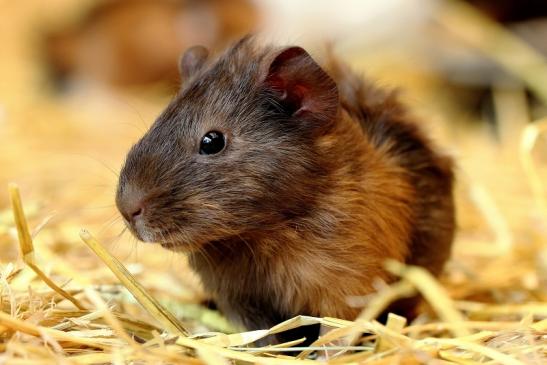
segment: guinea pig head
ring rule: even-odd
[[[312,209],[317,196],[324,188],[319,181],[328,173],[316,150],[315,143],[318,136],[325,134],[336,120],[338,111],[338,95],[335,83],[302,48],[264,49],[255,46],[253,41],[247,38],[241,41],[215,61],[209,61],[207,52],[202,48],[192,48],[182,57],[180,68],[184,80],[180,91],[146,133],[130,150],[120,174],[116,203],[128,227],[136,237],[144,241],[158,242],[169,249],[190,250],[205,244],[241,237],[281,225]]]

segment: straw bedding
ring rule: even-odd
[[[138,244],[127,234],[118,235],[123,228],[111,202],[118,168],[127,149],[167,101],[158,90],[114,94],[103,90],[79,92],[61,99],[45,92],[38,62],[32,63],[36,52],[32,42],[39,13],[54,17],[35,1],[13,6],[13,16],[5,19],[10,35],[0,32],[5,52],[0,64],[0,148],[0,204],[0,364],[219,364],[242,363],[287,364],[291,363],[380,364],[456,363],[543,364],[547,362],[547,120],[529,121],[529,108],[522,88],[494,90],[494,96],[503,101],[496,109],[501,141],[494,140],[486,127],[466,127],[448,122],[470,118],[455,107],[449,93],[444,93],[433,76],[402,65],[388,76],[411,85],[417,114],[431,122],[431,129],[458,161],[458,207],[459,231],[452,258],[439,281],[420,269],[389,261],[385,266],[402,279],[391,287],[378,282],[378,292],[370,297],[350,299],[365,309],[355,322],[331,318],[297,317],[268,330],[248,332],[232,326],[219,313],[201,306],[206,297],[182,256],[169,253],[149,245]],[[279,331],[320,322],[326,333],[309,348],[300,348],[298,342],[263,348],[252,347],[253,341]],[[392,315],[384,326],[373,317],[395,299],[418,291],[426,298],[414,323]],[[543,98],[534,79],[522,74],[523,83]],[[448,26],[458,23],[457,11],[442,19]],[[367,66],[363,62],[357,55],[352,61],[355,67]],[[376,65],[395,65],[384,56]],[[505,61],[505,56],[494,49],[492,57]]]

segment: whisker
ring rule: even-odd
[[[140,132],[144,134],[148,128],[148,126],[142,115],[138,109],[132,105],[127,101],[120,97],[114,97],[114,99],[118,101],[118,102],[126,107],[127,107],[137,115],[138,119],[142,124],[144,128],[144,130],[139,128],[137,125],[133,125],[132,123],[119,123],[122,124],[128,124],[133,126],[139,129]]]
[[[116,205],[114,204],[110,204],[108,205],[92,206],[88,206],[83,209],[88,210],[93,210],[106,209],[110,209],[116,207]]]
[[[123,234],[127,231],[127,227],[124,227],[120,233],[116,235],[109,241],[107,241],[108,244],[115,247],[119,242]]]
[[[116,213],[113,213],[102,226],[99,232],[101,234],[108,230],[111,227],[121,219],[121,216]]]
[[[111,243],[113,251],[114,250],[119,250],[120,248],[120,242],[122,242],[121,238],[122,238],[125,233],[128,232],[128,227],[126,226],[124,226],[118,235],[115,236]],[[129,237],[129,240],[133,239],[133,237],[131,234]]]
[[[85,154],[77,153],[65,153],[65,155],[67,155],[75,157],[82,157],[90,159],[98,163],[108,170],[110,172],[116,177],[116,180],[119,179],[119,173],[105,162],[93,156]]]

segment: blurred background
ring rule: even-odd
[[[99,284],[116,281],[78,239],[78,229],[88,228],[137,274],[143,285],[165,300],[181,303],[200,303],[204,298],[194,277],[187,271],[184,258],[149,245],[139,244],[127,234],[120,236],[123,225],[113,204],[118,171],[130,146],[142,135],[178,89],[177,60],[183,50],[195,44],[207,45],[215,54],[247,32],[257,32],[268,42],[303,45],[320,61],[328,44],[336,54],[359,72],[383,86],[399,88],[404,101],[442,148],[457,160],[459,229],[454,256],[443,279],[454,297],[509,301],[546,300],[547,270],[547,209],[545,183],[547,176],[547,127],[547,2],[540,0],[481,0],[457,1],[425,0],[346,1],[311,0],[29,0],[0,2],[0,188],[12,180],[20,185],[31,226],[42,228],[35,241],[45,266],[71,276],[84,273]],[[18,259],[7,193],[0,193],[0,259],[2,263]]]

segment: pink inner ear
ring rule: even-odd
[[[308,88],[303,85],[294,85],[293,89],[295,104],[299,104],[299,108],[294,112],[294,116],[298,116],[310,110],[311,102],[309,96],[309,92]]]
[[[267,78],[266,82],[269,87],[274,91],[284,94],[286,92],[285,87],[285,83],[283,79],[277,75],[271,75]]]
[[[334,117],[337,110],[338,96],[336,85],[333,81],[314,61],[301,47],[291,47],[278,54],[270,65],[265,82],[268,88],[275,93],[278,100],[292,116],[302,116],[307,115],[318,120],[329,120]]]
[[[309,97],[309,89],[303,84],[292,83],[288,82],[281,77],[281,75],[269,75],[267,82],[271,89],[277,93],[280,101],[281,101],[293,110],[293,115],[300,115],[304,112],[309,111],[310,102]]]

